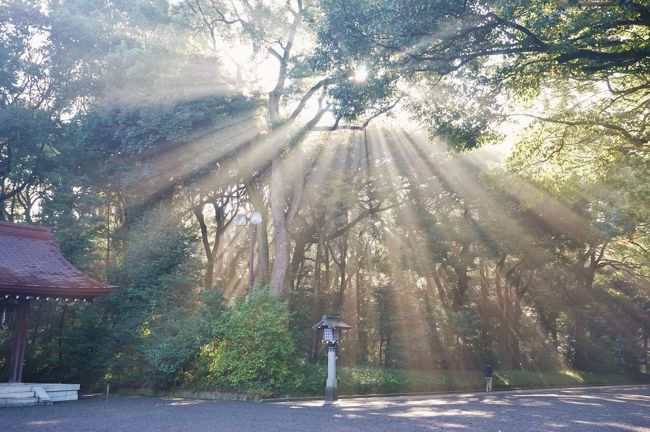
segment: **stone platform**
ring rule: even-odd
[[[79,384],[17,383],[4,383],[0,385],[0,407],[13,406],[23,406],[43,404],[50,404],[54,402],[74,400],[78,400]]]

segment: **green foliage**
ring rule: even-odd
[[[9,0],[0,5],[0,218],[52,225],[64,255],[82,270],[117,285],[120,291],[91,305],[42,304],[31,310],[35,330],[27,358],[28,380],[79,381],[90,387],[105,383],[163,388],[179,385],[270,393],[293,392],[321,394],[325,369],[317,363],[320,345],[309,329],[315,317],[329,309],[343,313],[354,327],[342,350],[343,364],[369,366],[341,369],[340,388],[351,393],[475,389],[483,380],[473,369],[488,357],[505,370],[497,373],[497,386],[577,383],[578,375],[552,374],[562,364],[596,372],[635,372],[648,337],[650,178],[648,149],[648,7],[639,1],[599,2],[584,8],[574,1],[476,1],[326,0],[291,9],[295,3],[196,1],[170,6],[164,1]],[[506,168],[487,173],[485,164],[502,161],[497,148],[448,157],[445,149],[396,130],[335,133],[308,149],[295,152],[308,131],[287,138],[294,126],[258,138],[253,114],[262,95],[240,89],[246,71],[232,87],[224,78],[218,44],[248,45],[261,58],[270,46],[288,74],[273,93],[289,109],[316,82],[313,96],[339,120],[361,124],[398,103],[443,144],[462,151],[500,140],[502,110],[523,108],[535,114],[506,132],[521,132]],[[224,311],[219,294],[201,289],[199,246],[191,220],[192,210],[222,200],[205,238],[222,222],[213,244],[232,245],[226,254],[217,247],[212,264],[229,291],[244,264],[226,215],[247,199],[248,174],[259,187],[259,202],[280,195],[291,238],[291,309],[264,290]],[[303,189],[268,192],[266,170],[280,143],[285,178],[308,176]],[[300,31],[314,29],[316,48],[287,38],[287,15]],[[8,331],[0,335],[3,353],[9,349]],[[600,379],[581,374],[584,383]],[[354,76],[365,67],[368,77]]]
[[[290,375],[294,348],[293,341],[287,327],[289,317],[286,302],[272,295],[269,288],[256,289],[248,302],[242,299],[229,309],[217,326],[216,330],[219,336],[201,349],[195,373],[201,386],[275,393],[283,387]]]
[[[252,105],[248,99],[241,96],[227,97],[206,97],[168,104],[126,105],[112,105],[95,110],[80,119],[77,132],[86,146],[115,155],[137,155],[150,150],[154,145],[183,139],[196,127],[217,123],[227,115],[234,115],[251,109]]]
[[[169,302],[165,313],[153,317],[144,327],[143,341],[140,348],[146,361],[145,373],[147,384],[152,385],[157,388],[168,388],[175,383],[184,379],[184,372],[191,373],[190,367],[202,347],[216,335],[215,329],[224,310],[220,291],[206,291],[200,301],[195,300],[191,302],[186,301],[180,305]]]
[[[129,295],[133,298],[141,297],[147,299],[151,297],[143,293],[156,293],[158,299],[180,296],[184,294],[180,286],[193,283],[192,271],[196,269],[196,264],[191,259],[195,251],[196,238],[194,233],[187,227],[182,226],[182,222],[173,213],[161,206],[146,213],[128,233],[128,241],[124,253],[124,258],[118,265],[121,271],[118,277],[125,278],[125,289],[119,292]],[[161,292],[160,288],[165,284],[169,285],[170,293]],[[147,304],[155,308],[155,302]]]
[[[120,260],[114,261],[108,273],[109,280],[120,288],[114,295],[97,301],[101,308],[95,321],[85,321],[76,333],[80,339],[78,344],[89,344],[98,356],[92,383],[101,383],[106,375],[112,383],[132,386],[147,384],[168,387],[203,342],[202,337],[208,338],[208,333],[199,333],[188,339],[197,323],[211,322],[214,308],[205,305],[201,292],[196,289],[200,286],[196,265],[192,259],[196,246],[196,239],[173,214],[160,207],[146,213],[125,235],[126,247]],[[100,331],[102,336],[85,340],[89,332]]]
[[[42,204],[43,215],[41,219],[42,223],[53,228],[62,253],[68,260],[80,269],[100,279],[105,276],[105,262],[102,258],[98,243],[107,237],[105,222],[105,215],[96,210],[105,204],[103,197],[98,195],[93,188],[79,186],[87,184],[87,179],[75,174],[68,169],[70,161],[65,154],[56,159],[62,165],[48,176],[53,183],[51,194],[43,199]]]
[[[319,395],[323,393],[327,377],[327,367],[322,364],[313,364],[302,361],[293,369],[289,383],[289,393],[299,395]],[[340,373],[342,367],[338,367],[339,373]]]
[[[338,370],[338,387],[341,395],[385,394],[408,393],[423,393],[453,391],[482,391],[484,387],[483,372],[470,370],[440,371],[429,371],[382,369],[363,367],[343,367]],[[627,375],[612,373],[593,373],[568,370],[562,371],[502,370],[496,370],[494,376],[494,389],[507,389],[581,385],[608,385],[637,383],[639,379]],[[323,366],[312,366],[304,370],[305,377],[295,388],[296,394],[313,395],[323,394],[327,368]]]
[[[51,113],[45,110],[34,110],[20,106],[11,106],[0,109],[0,184],[3,188],[0,192],[0,220],[13,219],[31,221],[30,210],[23,209],[22,215],[14,210],[10,212],[5,208],[4,202],[25,190],[29,190],[47,182],[48,176],[56,167],[54,163],[56,151],[53,145],[56,141],[57,127],[50,117]]]

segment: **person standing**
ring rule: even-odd
[[[485,382],[485,386],[486,392],[490,392],[492,391],[493,371],[492,367],[490,363],[486,363],[484,370]]]

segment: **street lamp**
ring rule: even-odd
[[[313,331],[322,330],[322,342],[328,346],[328,371],[325,392],[325,403],[331,403],[338,399],[338,395],[336,373],[336,346],[341,342],[341,330],[347,330],[352,327],[346,323],[337,315],[323,315],[320,321],[312,326]]]
[[[262,222],[262,213],[255,211],[251,213],[249,219],[245,214],[241,213],[236,215],[235,220],[236,225],[241,226],[249,226],[248,235],[249,233],[248,271],[248,296],[252,295],[254,280],[253,268],[254,258],[254,242],[256,230],[256,226]]]

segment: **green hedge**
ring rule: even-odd
[[[362,394],[383,394],[451,391],[475,391],[483,389],[484,378],[481,371],[405,371],[364,367],[340,367],[338,371],[338,383],[339,393],[343,395]],[[643,378],[614,374],[600,374],[567,370],[565,371],[544,372],[515,370],[495,370],[494,389],[588,385],[627,384],[642,382]],[[319,395],[323,393],[326,377],[326,367],[322,365],[303,365],[293,382],[293,388],[286,393],[297,395]]]

